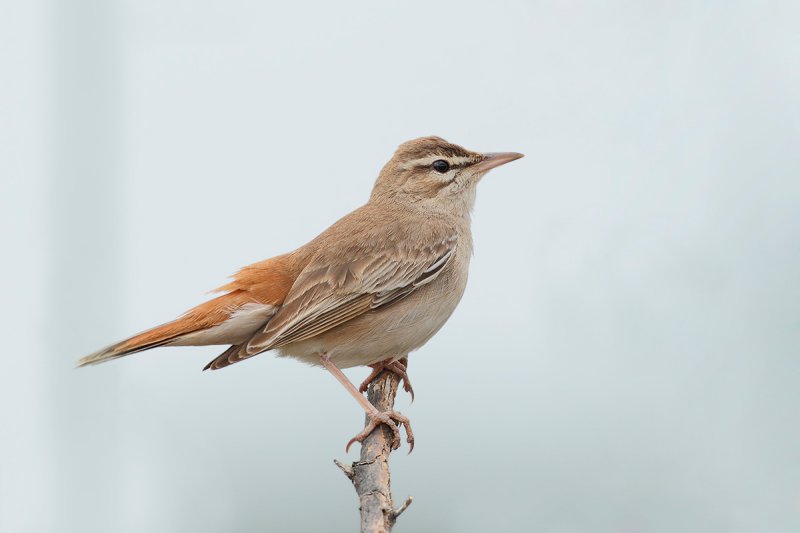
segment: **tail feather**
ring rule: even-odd
[[[99,364],[126,356],[135,353],[166,345],[178,338],[182,334],[176,334],[171,331],[158,339],[158,330],[166,330],[169,325],[171,330],[172,323],[168,323],[106,347],[82,358],[77,362],[77,367],[81,367]],[[152,340],[137,343],[137,339],[145,337]]]
[[[282,304],[297,277],[305,265],[292,254],[286,254],[245,267],[235,275],[233,281],[219,289],[223,294],[195,307],[176,320],[162,325],[88,355],[79,360],[78,366],[94,365],[160,346],[241,345],[251,338],[254,333],[263,329]],[[232,348],[224,353],[233,357],[237,352]]]
[[[240,344],[248,339],[257,331],[263,328],[277,310],[276,306],[257,302],[241,291],[235,291],[213,299],[190,310],[179,318],[138,334],[130,338],[109,346],[80,359],[77,366],[81,367],[101,363],[160,346],[173,345],[193,346],[210,345]]]

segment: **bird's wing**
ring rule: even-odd
[[[442,272],[454,253],[458,237],[451,235],[436,240],[432,243],[411,248],[398,246],[396,242],[383,242],[363,248],[353,259],[343,261],[323,255],[311,261],[297,278],[280,309],[261,332],[257,333],[236,353],[225,354],[229,364],[264,351],[313,337],[344,323],[368,311],[382,308],[411,294],[415,289],[432,281]]]
[[[333,328],[365,312],[381,308],[407,296],[417,288],[434,280],[447,264],[455,249],[457,237],[449,237],[430,245],[411,250],[388,247],[367,253],[346,263],[328,264],[312,262],[300,275],[287,296],[284,304],[262,333],[256,334],[247,344],[248,355],[310,338]]]

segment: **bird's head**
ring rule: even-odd
[[[439,137],[423,137],[406,142],[400,145],[391,159],[383,168],[372,191],[371,200],[389,199],[396,201],[407,201],[456,210],[470,209],[474,201],[476,185],[489,170],[514,160],[521,158],[523,154],[511,152],[497,153],[478,153],[450,143]]]

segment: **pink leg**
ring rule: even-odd
[[[390,427],[394,435],[393,439],[392,448],[396,449],[400,447],[401,435],[398,424],[405,427],[410,448],[409,452],[413,450],[414,438],[409,419],[396,411],[381,412],[376,409],[350,381],[339,368],[335,366],[327,355],[321,355],[320,360],[323,365],[345,388],[363,408],[370,420],[365,429],[350,440],[346,447],[346,453],[353,442],[362,442],[379,424],[383,423]]]

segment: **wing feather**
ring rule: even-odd
[[[288,294],[282,307],[261,333],[256,333],[241,350],[239,357],[254,355],[263,351],[314,337],[338,326],[368,311],[385,307],[406,297],[419,287],[434,280],[444,269],[452,257],[457,244],[457,236],[450,236],[432,245],[404,251],[385,244],[353,261],[333,264],[325,261],[312,261],[300,275]]]
[[[271,345],[273,349],[290,343],[308,339],[357,316],[370,309],[371,299],[370,295],[363,295],[357,298],[309,318],[298,322],[286,331]]]

